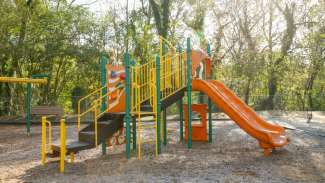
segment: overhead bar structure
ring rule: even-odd
[[[26,104],[25,108],[26,116],[26,121],[27,135],[31,134],[30,133],[31,119],[31,112],[32,94],[32,84],[46,84],[48,81],[48,75],[44,74],[36,74],[31,76],[33,77],[31,78],[26,78],[8,77],[0,77],[0,83],[12,83],[27,84],[27,91],[26,100],[25,104]]]
[[[47,83],[47,79],[36,79],[24,78],[8,77],[0,77],[0,82],[13,83],[24,83],[39,84],[45,84]]]

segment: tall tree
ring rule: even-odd
[[[149,0],[154,16],[155,21],[157,30],[159,35],[167,39],[169,27],[170,5],[170,0],[160,0],[162,1],[158,4],[155,0]]]

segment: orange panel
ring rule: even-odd
[[[192,104],[191,107],[192,108],[192,112],[198,112],[201,117],[201,119],[200,124],[192,124],[192,140],[195,141],[206,141],[208,140],[207,129],[207,115],[206,117],[207,109],[207,105],[205,104]],[[183,105],[185,118],[184,116],[185,122],[185,140],[189,139],[188,138],[188,119],[187,104]]]

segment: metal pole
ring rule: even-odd
[[[65,168],[64,161],[65,163],[66,147],[66,130],[65,121],[66,120],[62,119],[60,121],[60,172],[63,173]]]
[[[100,58],[101,76],[101,87],[103,88],[101,94],[106,97],[104,97],[100,96],[101,98],[101,112],[105,112],[107,109],[107,102],[106,98],[107,91],[107,87],[104,86],[107,86],[107,76],[106,78],[107,71],[106,69],[107,61],[106,57],[102,56]],[[102,155],[106,155],[106,146],[107,148],[106,142],[107,141],[103,140],[102,145]]]
[[[183,142],[183,136],[184,138],[183,131],[183,118],[184,120],[183,111],[183,99],[180,99],[178,103],[179,109],[180,123],[180,141]]]
[[[163,129],[164,127],[163,131],[163,135],[164,139],[163,138],[163,143],[166,147],[167,143],[167,120],[166,122],[167,118],[167,109],[164,109],[163,112]]]
[[[156,92],[157,112],[156,116],[157,124],[157,129],[156,127],[157,133],[156,131],[157,139],[157,144],[158,154],[162,153],[161,152],[161,141],[160,130],[160,125],[161,115],[160,117],[161,110],[161,106],[160,95],[161,97],[160,90],[160,57],[158,56],[156,56],[156,90],[157,94]]]
[[[132,132],[133,142],[132,140],[133,144],[133,150],[136,150],[137,148],[137,128],[136,119],[136,115],[132,116]],[[134,71],[131,76],[131,78],[133,82],[136,77],[136,73]],[[133,60],[132,59],[131,66],[135,66],[137,61]],[[132,107],[136,102],[136,97],[132,97],[133,101],[132,100],[133,104]],[[135,87],[132,92],[131,90],[132,94],[135,95],[136,91]]]
[[[30,83],[28,83],[27,86],[26,104],[26,124],[27,132],[28,136],[30,134],[31,122],[31,108],[32,92],[32,84]]]
[[[126,129],[126,155],[127,159],[130,159],[131,154],[130,149],[130,122],[131,118],[130,113],[130,105],[131,95],[130,90],[131,86],[130,81],[130,56],[128,52],[124,55],[125,66],[125,70],[126,78],[125,77],[126,83],[126,111],[125,115]]]
[[[209,134],[208,132],[209,140],[208,138],[209,143],[212,143],[212,103],[210,98],[208,98],[208,130]],[[209,43],[207,47],[207,52],[210,58],[211,58],[211,48]],[[212,78],[207,78],[210,79]]]
[[[132,118],[132,126],[133,130],[132,128],[133,133],[132,138],[133,136],[133,150],[136,150],[137,146],[136,144],[137,144],[136,128],[136,117],[135,114]]]
[[[181,98],[178,103],[179,110],[180,122],[180,141],[183,142],[184,135],[183,134],[183,129],[184,131],[183,127],[184,125],[183,121],[184,117],[183,110],[183,98]],[[183,70],[182,63],[183,63],[181,60],[180,65],[180,79],[182,87],[183,85],[183,75],[182,68]],[[180,58],[178,59],[182,60],[182,55],[181,57],[182,51],[182,49],[179,45],[178,49],[179,55]]]
[[[191,149],[192,147],[192,117],[191,100],[191,43],[190,38],[187,38],[187,55],[186,53],[187,59],[187,96],[188,114],[188,148]]]
[[[42,159],[41,164],[44,165],[45,165],[46,159],[46,142],[47,144],[46,139],[46,117],[43,116],[41,119],[42,128],[41,126],[42,132]]]

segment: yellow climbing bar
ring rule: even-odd
[[[63,119],[61,119],[60,124],[60,172],[63,173],[65,168],[65,163],[66,147],[66,129],[65,120]]]
[[[172,44],[162,37],[160,37],[160,59],[161,57],[160,63],[161,67],[160,74],[160,89],[162,96],[161,95],[161,100],[162,100],[172,95],[182,89],[186,86],[185,77],[186,66],[185,61],[183,58],[184,52],[177,52],[177,50]]]
[[[52,126],[50,121],[47,121],[46,117],[44,115],[41,119],[41,123],[42,127],[41,126],[42,132],[42,159],[41,164],[44,165],[45,165],[46,161],[46,154],[47,152],[52,153]],[[47,132],[46,125],[48,125],[48,145],[47,142]]]
[[[42,84],[46,84],[48,82],[47,79],[35,79],[25,78],[9,77],[0,77],[0,82],[19,83],[27,83]]]

